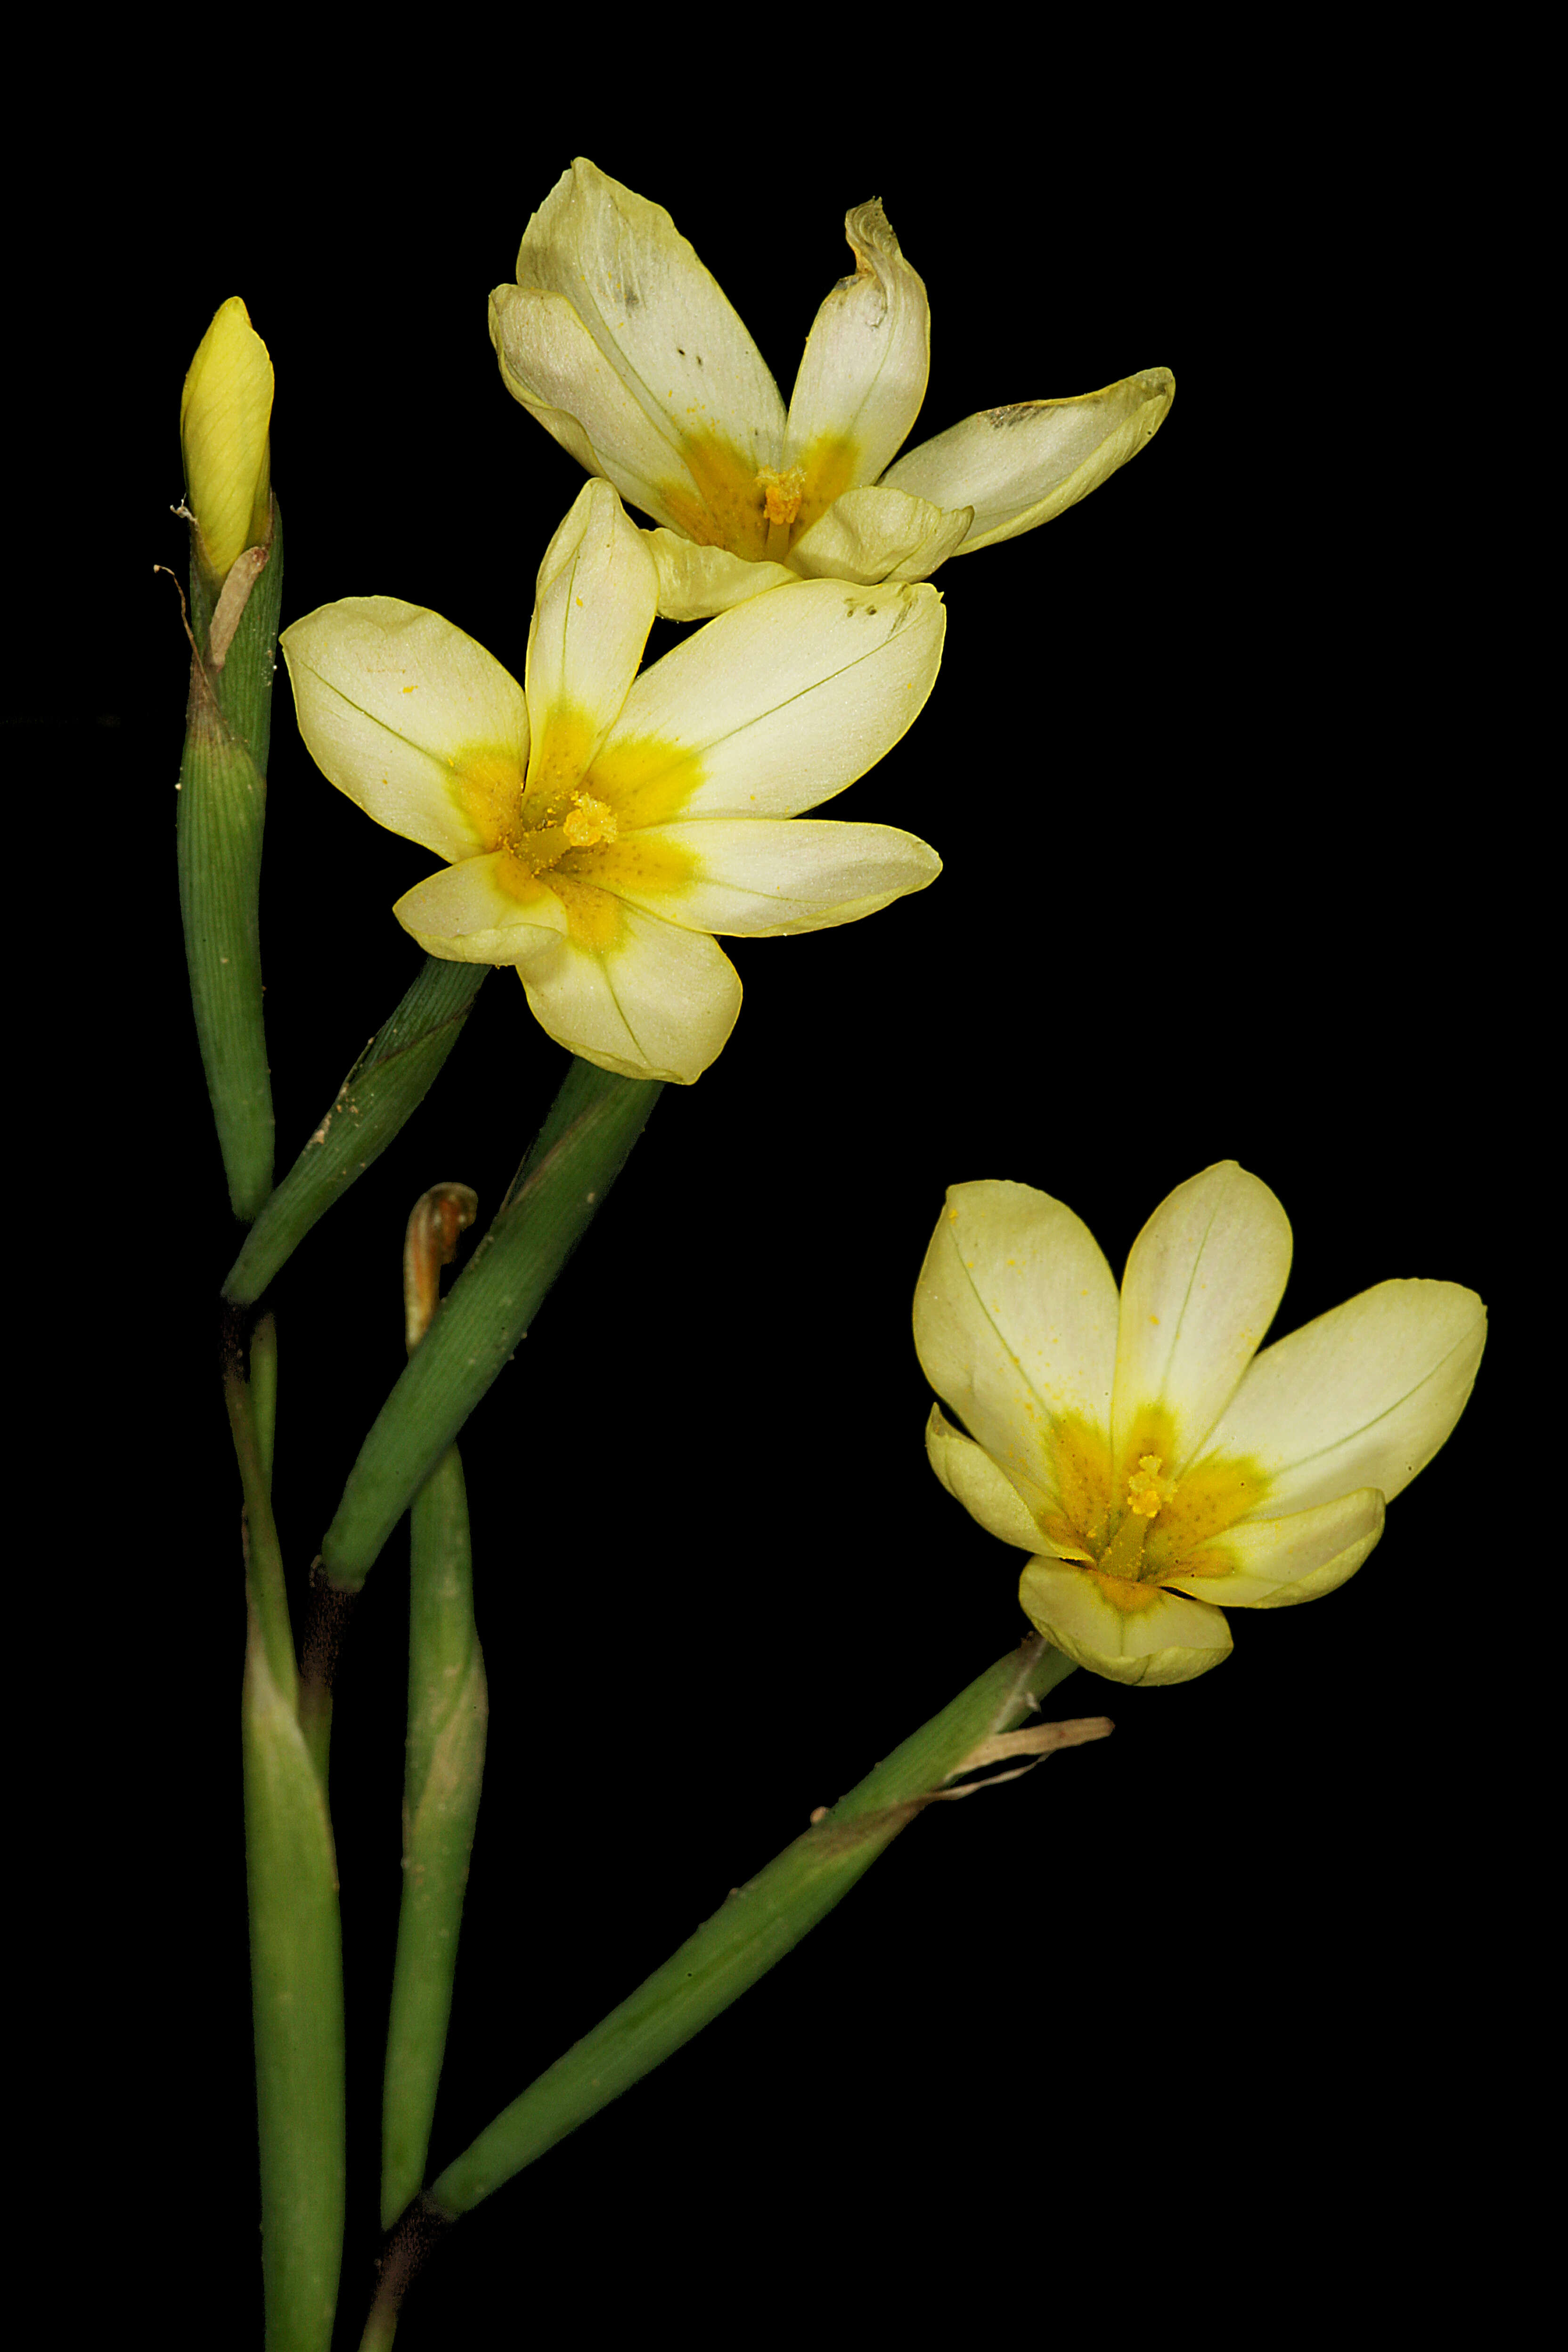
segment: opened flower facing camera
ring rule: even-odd
[[[866,916],[935,878],[941,861],[921,840],[885,825],[802,819],[800,815],[846,788],[896,743],[923,706],[937,672],[945,622],[939,593],[928,586],[807,583],[721,617],[638,677],[658,593],[648,547],[607,483],[591,482],[579,496],[541,564],[522,686],[474,641],[433,612],[387,597],[345,599],[296,622],[282,636],[303,740],[327,777],[377,821],[449,861],[396,903],[395,916],[432,956],[517,967],[534,1014],[553,1038],[598,1066],[638,1078],[695,1079],[721,1049],[740,1009],[741,982],[713,933],[766,936],[811,930]]]
[[[507,387],[571,454],[662,526],[652,534],[662,613],[677,620],[708,615],[799,575],[871,582],[928,578],[947,557],[1012,537],[1062,512],[1132,457],[1156,432],[1173,399],[1173,377],[1159,368],[1075,399],[1035,400],[978,413],[892,462],[921,407],[929,369],[929,309],[923,282],[905,260],[879,202],[855,207],[845,221],[857,268],[823,302],[806,344],[788,410],[750,333],[668,214],[579,158],[527,224],[514,283],[491,294],[490,331]]]
[[[1448,1438],[1472,1387],[1485,1337],[1485,1307],[1473,1291],[1442,1281],[1387,1280],[1258,1353],[1285,1286],[1292,1246],[1282,1207],[1260,1181],[1226,1161],[1184,1182],[1157,1209],[1134,1243],[1120,1290],[1089,1229],[1060,1202],[1020,1183],[984,1181],[952,1187],[919,1278],[914,1317],[917,1349],[928,1379],[972,1433],[965,1437],[933,1407],[927,1446],[940,1479],[990,1532],[1029,1552],[1019,1596],[1037,1630],[1081,1665],[1121,1682],[1181,1682],[1222,1661],[1233,1646],[1223,1606],[1274,1607],[1315,1599],[1348,1580],[1379,1540],[1385,1508]]]

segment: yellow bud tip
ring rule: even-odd
[[[756,487],[763,490],[767,520],[771,525],[787,527],[794,524],[802,504],[805,484],[805,467],[795,467],[782,472],[765,467],[755,477]]]
[[[273,394],[273,368],[265,344],[252,327],[243,300],[236,295],[221,305],[200,343],[186,375],[181,402],[180,430],[188,501],[195,524],[200,557],[208,574],[220,583],[241,552],[267,539],[269,509],[269,423]]]

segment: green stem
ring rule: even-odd
[[[267,2352],[329,2352],[342,2259],[344,2213],[344,2034],[338,1881],[324,1783],[300,1727],[294,1656],[280,1553],[268,1496],[276,1368],[268,1331],[258,1330],[255,1395],[241,1373],[237,1318],[226,1318],[225,1392],[246,1506],[247,1632],[242,1699],[242,1759],[258,2108]]]
[[[486,1671],[474,1622],[468,1514],[460,1457],[455,1445],[445,1454],[412,1504],[408,1738],[405,1803],[404,1874],[384,2087],[382,2227],[388,2230],[422,2186],[449,2019],[461,1915],[480,1792],[488,1715]]]
[[[426,957],[419,974],[350,1071],[293,1165],[262,1209],[224,1284],[224,1297],[240,1306],[255,1302],[311,1227],[390,1144],[429,1089],[456,1043],[489,968]]]
[[[357,1591],[404,1511],[514,1351],[542,1302],[626,1160],[662,1088],[658,1082],[629,1080],[574,1059],[541,1131],[492,1223],[447,1297],[427,1337],[414,1353],[364,1442],[321,1547],[322,1567],[335,1586]]]
[[[240,1360],[238,1329],[226,1318],[224,1378],[225,1398],[244,1497],[247,1592],[255,1631],[265,1647],[269,1680],[293,1713],[297,1700],[297,1673],[283,1564],[270,1503],[270,1442],[275,1391],[267,1402],[267,1455],[258,1430],[255,1402]],[[261,1392],[268,1394],[265,1374]]]
[[[342,2252],[345,2163],[343,2001],[337,1875],[325,1794],[289,1695],[274,1680],[258,1617],[251,1610],[242,1705],[246,1848],[257,2083],[267,2352],[329,2352]]]
[[[468,2210],[670,2055],[765,1973],[839,1900],[986,1736],[1008,1728],[1073,1669],[1068,1658],[1032,1637],[966,1687],[743,1887],[635,1992],[522,2094],[436,2180],[427,2198],[432,2210],[449,2220]]]
[[[390,2243],[361,2352],[385,2352],[393,2340],[400,2300],[435,2235],[658,2065],[760,1979],[837,1903],[905,1825],[937,1797],[989,1737],[1011,1729],[1074,1669],[1067,1657],[1033,1635],[969,1685],[726,1903],[658,1970],[503,2111],[443,2173],[407,2214]]]
[[[258,1215],[272,1186],[273,1115],[263,1020],[258,906],[273,667],[282,572],[281,528],[274,500],[268,547],[256,553],[260,565],[229,641],[220,645],[213,631],[212,594],[192,554],[193,648],[176,827],[179,888],[193,1005],[202,1059],[234,1213],[247,1222]]]
[[[267,1492],[270,1498],[275,1443],[278,1372],[276,1319],[269,1314],[259,1318],[252,1331],[249,1348],[249,1387],[262,1475]]]

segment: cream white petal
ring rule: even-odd
[[[396,902],[393,913],[427,953],[448,960],[500,965],[519,963],[545,950],[566,930],[566,918],[557,899],[541,886],[521,901],[497,878],[515,863],[504,850],[463,860],[426,879]]]
[[[651,455],[643,431],[618,439],[637,414],[679,459],[695,446],[732,451],[747,478],[778,463],[784,437],[784,410],[773,377],[744,325],[668,214],[579,157],[529,221],[517,258],[518,304],[501,289],[493,299],[492,327],[509,385],[576,418],[587,431],[604,470],[615,480],[618,464],[643,468]],[[585,354],[567,345],[559,325],[545,331],[527,297],[555,297],[571,306],[594,349],[619,383],[624,403],[615,404],[600,372],[584,365]],[[654,506],[661,521],[679,520]]]
[[[563,864],[619,898],[688,928],[734,935],[781,936],[835,926],[871,914],[902,895],[927,887],[941,871],[941,860],[924,842],[892,826],[797,818],[793,820],[705,820],[638,830],[612,844],[568,857]]]
[[[531,737],[522,688],[484,648],[434,612],[388,597],[350,598],[318,609],[285,629],[279,642],[289,668],[301,737],[327,778],[382,825],[449,859],[466,858],[486,845],[458,786],[460,764],[473,753],[512,760],[520,776],[526,767]]]
[[[699,496],[679,444],[666,420],[655,422],[605,356],[571,303],[563,297],[512,286],[495,289],[489,301],[489,331],[504,383],[512,395],[589,472],[605,476],[628,502],[669,525],[683,503]]]
[[[1204,1449],[1201,1459],[1241,1455],[1256,1459],[1268,1475],[1270,1510],[1300,1511],[1361,1488],[1375,1487],[1391,1502],[1448,1437],[1469,1394],[1485,1343],[1485,1307],[1477,1294],[1458,1285],[1430,1280],[1394,1280],[1378,1285],[1262,1351],[1253,1361]]]
[[[1118,1607],[1109,1595],[1116,1581],[1047,1558],[1029,1560],[1020,1579],[1019,1601],[1036,1629],[1080,1665],[1121,1683],[1166,1685],[1192,1679],[1228,1656],[1234,1643],[1221,1611],[1151,1585],[1137,1586],[1138,1602],[1131,1608]]]
[[[1163,423],[1173,399],[1174,383],[1169,370],[1158,369],[1140,373],[1092,394],[1068,399],[1026,402],[979,413],[909,452],[888,469],[883,482],[950,509],[970,505],[975,513],[962,551],[969,551],[1016,535],[1053,518],[1092,490],[1144,446]]]
[[[1268,1187],[1231,1161],[1216,1164],[1175,1189],[1152,1215],[1135,1240],[1123,1275],[1112,1419],[1113,1454],[1119,1461],[1142,1408],[1163,1405],[1173,1423],[1174,1449],[1165,1475],[1178,1476],[1200,1447],[1264,1338],[1283,1292],[1290,1263],[1292,1235],[1285,1213]]]
[[[940,593],[924,583],[889,583],[868,588],[836,582],[800,582],[725,612],[637,677],[598,764],[594,786],[623,812],[623,825],[699,816],[791,816],[819,804],[853,782],[899,740],[926,702],[939,666],[945,621]]]
[[[709,618],[768,590],[792,584],[800,575],[782,564],[748,559],[716,546],[696,544],[670,530],[660,528],[645,535],[658,572],[659,616],[677,623]]]
[[[811,466],[822,444],[850,445],[841,459],[844,478],[835,485],[847,490],[875,479],[906,438],[923,401],[930,364],[930,312],[924,284],[905,259],[879,201],[853,208],[846,216],[846,236],[856,257],[856,271],[837,285],[821,306],[808,338],[792,395],[785,437],[785,466]]]
[[[972,519],[970,509],[951,511],[877,484],[845,493],[792,546],[791,562],[802,575],[873,583],[890,577],[925,580],[963,542]]]
[[[981,1447],[956,1430],[935,1405],[927,1423],[926,1445],[931,1465],[942,1485],[986,1530],[1005,1542],[1037,1554],[1047,1541],[1024,1494]],[[1050,1498],[1035,1489],[1040,1509],[1049,1509]]]
[[[572,929],[550,954],[521,968],[530,1007],[548,1034],[571,1051],[599,1066],[630,1076],[690,1083],[714,1060],[729,1036],[741,1005],[741,982],[728,959],[710,936],[683,929],[577,883]],[[584,944],[583,933],[598,936],[599,944]]]
[[[913,1322],[917,1351],[928,1379],[983,1448],[1026,1492],[1040,1494],[1047,1512],[1064,1508],[1064,1448],[1107,1439],[1115,1355],[1118,1293],[1109,1266],[1089,1230],[1064,1204],[1024,1184],[979,1181],[951,1187],[917,1283]]]
[[[1383,1533],[1385,1506],[1380,1492],[1363,1488],[1315,1507],[1282,1517],[1249,1519],[1234,1526],[1203,1545],[1204,1574],[1163,1576],[1162,1586],[1217,1606],[1272,1607],[1295,1604],[1321,1596],[1349,1580],[1368,1556]]]
[[[582,773],[618,715],[638,667],[656,612],[658,582],[646,537],[630,520],[610,484],[594,480],[584,486],[548,547],[539,571],[525,667],[525,689],[532,729],[535,763],[552,757],[552,719],[565,721]]]

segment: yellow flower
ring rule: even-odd
[[[949,555],[989,545],[1045,522],[1094,488],[1154,435],[1173,400],[1173,377],[1163,368],[1142,373],[1091,394],[984,410],[892,462],[921,406],[929,368],[929,312],[924,285],[904,258],[879,202],[855,207],[845,220],[857,269],[826,298],[806,343],[787,415],[773,379],[746,329],[668,214],[579,158],[527,225],[513,284],[491,294],[490,331],[507,388],[573,455],[662,526],[652,533],[663,614],[682,621],[714,613],[798,575],[875,582],[929,577]]]
[[[593,481],[580,494],[541,564],[522,686],[481,647],[435,613],[386,597],[346,599],[297,621],[281,637],[304,742],[329,779],[382,824],[449,861],[397,903],[396,917],[431,955],[517,967],[533,1013],[554,1039],[597,1066],[634,1076],[693,1081],[721,1049],[740,1009],[740,981],[712,934],[774,936],[847,922],[931,881],[941,863],[925,843],[891,827],[802,818],[863,773],[904,735],[936,678],[945,623],[941,596],[927,585],[795,582],[787,591],[720,617],[638,677],[658,593],[653,558],[608,483]]]
[[[213,580],[220,584],[240,553],[268,538],[269,507],[269,423],[274,387],[272,365],[266,346],[251,326],[244,302],[237,295],[222,303],[197,349],[184,381],[180,411],[180,431],[188,500],[196,529],[201,562]]]
[[[1184,1681],[1222,1661],[1233,1644],[1221,1605],[1274,1607],[1315,1599],[1349,1579],[1380,1538],[1385,1508],[1446,1442],[1468,1396],[1485,1342],[1485,1307],[1473,1291],[1442,1281],[1385,1281],[1258,1353],[1284,1287],[1291,1253],[1290,1228],[1274,1194],[1234,1162],[1222,1162],[1179,1187],[1154,1213],[1132,1246],[1120,1290],[1088,1228],[1063,1204],[1025,1185],[992,1181],[952,1187],[917,1284],[914,1337],[926,1376],[973,1433],[966,1438],[933,1407],[926,1439],[937,1476],[987,1529],[1029,1552],[1019,1597],[1036,1628],[1081,1665],[1123,1683]]]

